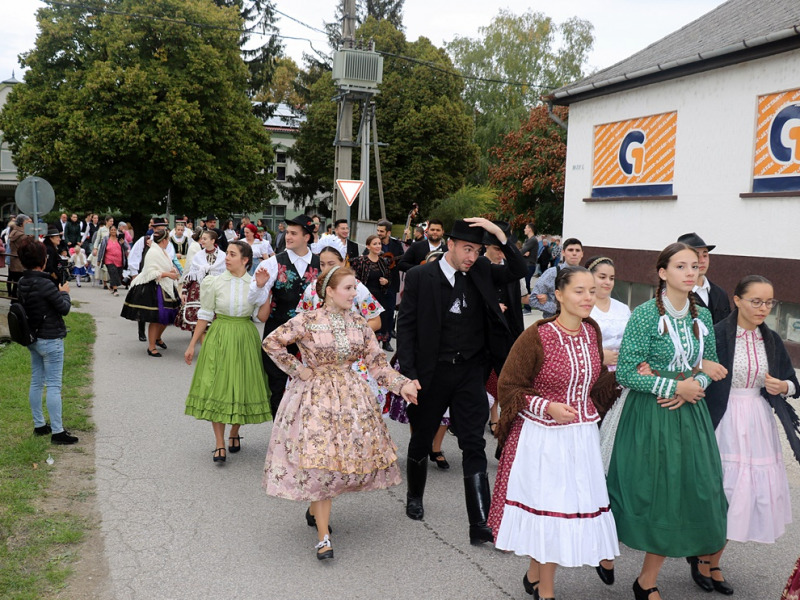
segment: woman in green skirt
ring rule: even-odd
[[[642,569],[632,588],[636,600],[659,600],[661,596],[656,587],[659,572],[666,556],[683,557],[714,553],[725,545],[727,504],[722,483],[721,464],[714,431],[704,397],[704,391],[711,381],[724,378],[727,372],[717,361],[714,331],[709,310],[696,306],[690,293],[697,280],[698,260],[696,250],[676,242],[662,251],[656,264],[659,280],[656,297],[635,309],[625,329],[616,372],[618,382],[629,389],[619,422],[610,463],[607,482],[611,507],[617,526],[619,540],[630,547],[647,552]]]
[[[271,419],[271,415],[261,359],[261,338],[252,318],[256,313],[259,320],[266,320],[270,304],[266,302],[262,311],[246,301],[251,277],[246,271],[253,259],[249,244],[240,241],[229,244],[225,259],[227,271],[217,276],[208,276],[203,279],[200,290],[200,308],[193,336],[185,354],[186,363],[191,365],[197,342],[201,340],[209,323],[213,322],[202,345],[186,403],[185,414],[212,422],[216,442],[213,457],[214,463],[223,464],[226,460],[225,437],[226,424],[230,424],[228,452],[237,453],[241,448],[240,426],[244,424],[261,423]],[[255,277],[268,277],[265,271]]]

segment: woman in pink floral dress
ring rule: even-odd
[[[316,547],[318,559],[333,558],[329,525],[332,499],[345,492],[388,488],[401,482],[395,446],[382,419],[380,409],[368,385],[352,368],[352,363],[361,358],[379,384],[415,403],[417,393],[415,384],[392,369],[388,364],[374,334],[362,317],[351,310],[356,293],[356,281],[352,270],[335,266],[319,278],[317,291],[324,304],[320,309],[302,313],[276,329],[264,340],[263,347],[272,360],[292,378],[276,415],[265,463],[263,484],[268,495],[312,503],[305,516],[309,525],[316,525],[319,542]],[[303,363],[285,349],[296,343],[302,354]]]

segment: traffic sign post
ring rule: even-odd
[[[29,235],[47,235],[47,225],[38,223],[40,213],[49,213],[55,205],[55,195],[52,186],[44,179],[34,176],[29,176],[18,185],[15,194],[15,201],[20,210],[24,213],[29,213],[32,218],[33,222],[25,227],[25,233]]]
[[[349,180],[337,179],[336,183],[346,201],[348,207],[351,207],[355,199],[361,190],[364,184],[364,180]]]

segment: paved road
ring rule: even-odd
[[[169,348],[161,359],[149,358],[137,337],[135,324],[118,317],[122,299],[86,285],[72,293],[97,320],[98,334],[94,364],[97,498],[109,575],[101,597],[114,600],[268,598],[308,600],[442,598],[479,599],[526,598],[521,583],[528,559],[502,553],[487,545],[473,548],[468,541],[460,463],[455,439],[448,435],[444,448],[453,468],[449,471],[429,470],[425,522],[414,522],[404,517],[404,485],[386,491],[345,495],[334,502],[332,524],[336,559],[319,563],[314,556],[315,533],[304,522],[305,504],[265,497],[261,489],[261,472],[272,424],[243,426],[243,450],[221,467],[212,464],[213,439],[210,425],[182,414],[193,370],[181,360],[189,335],[170,327],[163,337]],[[736,597],[777,599],[800,548],[800,526],[795,523],[776,546],[731,544],[725,562],[727,576],[736,589]],[[558,570],[557,589],[559,599],[631,597],[630,586],[640,566],[641,553],[626,549],[617,563],[617,585],[605,587],[591,568]],[[666,599],[712,598],[693,586],[684,560],[670,559],[662,572],[661,587]],[[404,470],[408,428],[389,421],[389,429],[400,449],[401,465]],[[795,507],[800,507],[800,466],[791,462],[789,469]],[[496,461],[490,459],[490,480],[494,479]]]

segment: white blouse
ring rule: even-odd
[[[202,282],[206,275],[212,275],[217,276],[226,272],[225,255],[219,248],[215,248],[213,253],[209,253],[202,249],[195,254],[183,278],[186,281],[193,281]]]
[[[198,312],[198,318],[209,322],[214,319],[215,314],[237,317],[251,317],[257,314],[258,306],[247,302],[247,296],[252,276],[246,273],[241,277],[235,277],[227,270],[219,276],[209,275],[203,279],[200,289],[200,301],[201,307]]]
[[[619,351],[626,326],[631,315],[630,309],[624,304],[612,298],[611,297],[609,310],[605,312],[594,306],[590,314],[591,318],[597,322],[601,330],[602,334],[603,347],[615,351]]]

